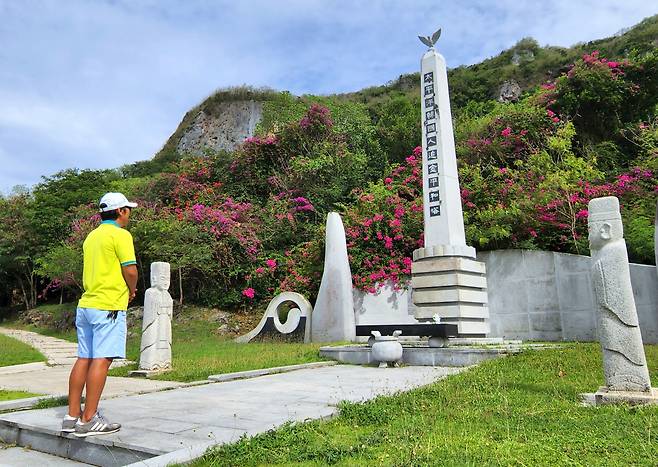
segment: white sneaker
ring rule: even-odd
[[[103,416],[98,411],[95,416],[87,423],[83,423],[79,419],[75,425],[74,435],[78,437],[84,437],[96,435],[111,434],[119,431],[122,425],[115,423],[111,423]]]

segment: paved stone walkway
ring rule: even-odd
[[[74,467],[87,466],[91,464],[82,463],[40,452],[20,447],[16,447],[4,446],[0,444],[0,467],[42,467],[46,466],[51,467]]]
[[[0,327],[0,333],[17,339],[37,349],[47,357],[48,365],[40,362],[4,367],[0,367],[0,389],[15,390],[20,390],[43,395],[65,396],[68,392],[68,379],[71,368],[77,357],[77,344],[53,337],[45,336],[29,331],[11,329]],[[158,391],[183,386],[183,383],[175,382],[129,378],[109,377],[103,393],[104,398],[140,393]],[[112,363],[112,368],[130,363],[126,360],[117,360]]]
[[[33,347],[46,356],[48,365],[72,365],[75,361],[77,357],[77,344],[60,339],[39,334],[34,332],[0,327],[0,333],[23,342]]]
[[[79,461],[100,465],[125,465],[147,457],[158,456],[135,465],[149,466],[164,465],[170,461],[184,461],[193,453],[199,454],[208,447],[216,444],[234,442],[244,435],[254,435],[279,426],[289,421],[302,421],[334,416],[340,401],[363,401],[384,394],[390,394],[428,384],[448,375],[464,370],[460,368],[423,367],[379,368],[344,365],[339,365],[260,377],[252,379],[209,384],[141,395],[134,395],[106,400],[101,405],[102,411],[109,419],[123,424],[122,430],[117,434],[80,439],[59,433],[60,422],[66,408],[53,408],[0,415],[0,436],[4,436],[6,442],[16,442],[11,436],[30,444],[36,449],[57,448],[59,453]],[[41,448],[37,443],[45,443]]]
[[[68,392],[68,380],[71,368],[70,364],[51,367],[46,366],[39,369],[7,374],[0,374],[0,389],[25,391],[37,394],[60,396],[66,396]],[[103,393],[103,398],[106,398],[139,393],[156,391],[184,386],[184,383],[134,378],[108,377]]]

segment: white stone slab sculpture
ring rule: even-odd
[[[623,236],[623,228],[618,199],[614,196],[592,199],[589,204],[589,239],[592,262],[592,274],[598,311],[598,333],[603,355],[604,377],[607,391],[616,391],[650,393],[651,387],[630,278],[630,272],[626,246]]]
[[[292,338],[300,337],[306,343],[310,342],[311,335],[312,305],[305,297],[298,293],[292,292],[285,292],[274,297],[268,305],[263,317],[257,326],[250,332],[235,339],[235,342],[242,343],[246,343],[258,337],[270,336],[274,337],[278,336]],[[280,313],[282,307],[290,303],[294,304],[296,308],[291,308],[288,312],[286,321],[281,324]]]
[[[145,294],[139,369],[149,371],[163,371],[171,368],[172,360],[172,353],[171,349],[172,339],[171,321],[173,314],[173,300],[168,291],[170,283],[170,264],[165,262],[153,262],[151,266],[151,272],[150,276],[151,286]]]
[[[356,330],[351,271],[348,258],[345,233],[341,218],[338,213],[330,212],[327,219],[324,270],[316,303],[314,308],[311,329],[311,342],[330,342],[345,341],[354,342],[356,338]]]
[[[412,279],[414,314],[419,321],[428,321],[438,314],[442,322],[457,324],[460,337],[485,337],[490,331],[485,266],[475,260],[476,250],[466,243],[449,96],[446,62],[443,56],[435,50],[434,45],[441,35],[439,30],[430,37],[420,37],[421,41],[429,47],[421,59],[421,112],[424,222],[424,247],[413,252]]]

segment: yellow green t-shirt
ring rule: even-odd
[[[114,221],[104,221],[96,229],[89,233],[83,244],[83,284],[84,292],[77,306],[84,308],[94,308],[102,310],[126,310],[129,299],[129,290],[122,274],[122,267],[136,263],[133,241],[131,234],[126,230],[122,228]]]

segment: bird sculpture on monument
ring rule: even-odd
[[[418,37],[423,44],[427,45],[430,49],[434,47],[440,37],[441,33],[441,29],[439,29],[431,36],[418,36]]]

